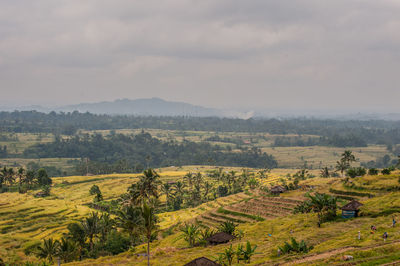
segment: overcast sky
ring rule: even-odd
[[[0,0],[0,104],[7,105],[48,104],[54,105],[111,100],[119,98],[141,98],[156,97],[213,107],[233,107],[319,109],[339,109],[400,111],[400,0],[303,0],[261,0],[257,1],[195,0],[191,1],[179,0],[136,0]]]

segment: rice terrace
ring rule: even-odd
[[[400,265],[400,48],[400,0],[289,1],[267,0],[239,1],[151,0],[143,1],[1,0],[0,6],[0,266],[101,265],[196,266],[267,265],[281,266],[286,265]]]

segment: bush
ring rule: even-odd
[[[227,186],[224,186],[220,185],[219,187],[218,185],[217,191],[219,196],[222,197],[227,196],[228,194],[228,190]]]
[[[381,173],[384,175],[390,175],[392,170],[391,168],[385,168],[383,169],[382,169]]]
[[[130,239],[119,232],[115,230],[113,230],[109,232],[109,233],[103,247],[104,250],[109,252],[114,255],[121,253],[129,249],[130,243]]]
[[[230,221],[226,221],[222,223],[221,223],[218,229],[219,229],[220,232],[224,232],[231,235],[235,235],[235,231],[237,226],[234,222]]]
[[[374,168],[371,168],[368,170],[368,174],[371,175],[378,175],[379,172],[378,169]]]
[[[347,175],[351,177],[351,178],[355,178],[357,176],[364,176],[366,173],[366,169],[362,167],[354,167],[353,169],[353,167],[347,170]]]
[[[291,239],[291,243],[285,242],[283,247],[278,247],[278,251],[279,250],[283,253],[281,254],[297,253],[307,253],[314,248],[312,247],[314,246],[308,246],[306,242],[303,239],[299,244],[293,237]]]

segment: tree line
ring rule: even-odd
[[[334,136],[346,137],[347,136],[354,136],[369,144],[400,144],[400,121],[370,120],[366,121],[362,120],[344,120],[322,119],[293,118],[289,119],[243,119],[208,117],[178,117],[137,116],[119,115],[116,116],[74,112],[62,113],[52,112],[48,114],[34,111],[15,111],[13,112],[0,112],[0,121],[1,127],[0,131],[9,132],[32,132],[36,133],[43,132],[50,132],[58,134],[74,135],[78,129],[92,130],[131,129],[149,128],[156,129],[191,131],[242,132],[264,132],[272,134],[302,134],[323,136],[332,138]]]
[[[94,135],[75,136],[68,139],[62,139],[58,138],[53,142],[49,143],[37,144],[26,149],[23,154],[25,158],[89,158],[90,160],[99,164],[108,165],[119,164],[121,170],[125,171],[130,170],[130,172],[135,171],[142,170],[149,167],[157,167],[191,165],[216,165],[233,166],[254,167],[262,168],[264,167],[273,168],[277,166],[276,160],[270,155],[262,153],[260,149],[254,148],[239,152],[229,151],[220,146],[207,143],[198,143],[187,141],[180,143],[171,141],[167,142],[153,137],[148,133],[143,132],[136,135],[131,135],[115,134],[104,137],[98,134]],[[94,169],[96,174],[119,170],[111,166],[107,172],[107,168]],[[87,165],[87,161],[83,161],[80,165],[80,170],[85,171]]]

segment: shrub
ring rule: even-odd
[[[351,177],[352,178],[356,177],[357,176],[364,176],[366,173],[366,169],[362,167],[354,167],[353,169],[353,167],[347,170],[347,175]]]
[[[384,175],[390,175],[392,170],[391,168],[385,168],[383,169],[382,169],[381,173]]]
[[[284,247],[278,247],[278,251],[279,250],[283,253],[281,254],[298,253],[307,253],[314,248],[312,247],[314,246],[309,246],[303,239],[300,243],[296,241],[296,239],[292,237],[291,239],[291,243],[285,242],[283,246]]]
[[[219,187],[218,185],[217,191],[219,196],[222,197],[227,196],[228,194],[228,190],[227,186],[220,185]]]
[[[234,222],[230,221],[226,221],[222,223],[221,223],[218,229],[219,229],[220,232],[224,232],[231,235],[235,235],[235,231],[237,226]]]
[[[368,170],[368,174],[371,175],[378,175],[379,172],[378,169],[374,168],[371,168]]]
[[[130,243],[130,239],[119,232],[115,230],[113,230],[109,232],[109,233],[103,247],[104,250],[109,252],[114,255],[118,254],[125,251],[129,249]]]

